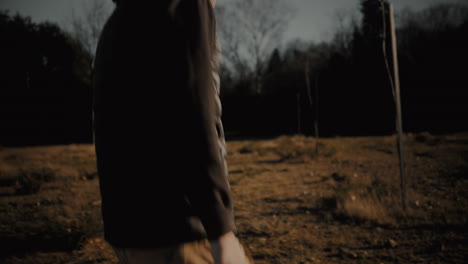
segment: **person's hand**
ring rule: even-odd
[[[229,232],[220,237],[218,240],[214,240],[210,241],[211,251],[213,257],[216,264],[249,264],[249,262],[242,247],[241,246],[239,241],[233,232]]]
[[[212,7],[214,7],[216,3],[216,0],[210,0],[212,5]]]

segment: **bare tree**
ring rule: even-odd
[[[420,27],[427,30],[438,31],[444,30],[450,27],[457,27],[464,23],[464,22],[468,16],[468,5],[460,3],[441,3],[435,4],[419,12],[412,11],[411,9],[407,8],[400,11],[397,17],[397,25],[403,28],[409,28]]]
[[[339,9],[334,12],[334,19],[336,24],[335,27],[335,32],[332,39],[332,43],[334,43],[339,52],[344,53],[344,55],[350,56],[352,51],[352,47],[351,47],[354,35],[354,33],[359,27],[355,13],[349,10]]]
[[[98,40],[104,25],[112,10],[112,6],[111,1],[95,0],[82,1],[82,6],[78,12],[73,8],[71,19],[68,23],[67,27],[72,34],[83,46],[90,55],[94,58]]]
[[[218,24],[223,55],[234,71],[240,75],[252,74],[256,92],[261,94],[261,80],[266,62],[273,49],[279,46],[284,32],[288,23],[292,17],[294,10],[289,3],[284,0],[233,0],[228,3],[217,8]]]

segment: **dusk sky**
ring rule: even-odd
[[[296,10],[296,15],[291,21],[285,35],[285,41],[300,38],[306,40],[321,41],[325,41],[329,39],[337,26],[336,17],[336,12],[348,14],[358,13],[359,0],[287,0]],[[66,24],[70,19],[73,9],[79,15],[81,5],[89,0],[0,0],[0,9],[7,9],[14,13],[18,12],[23,15],[28,15],[36,22],[47,20],[56,22],[62,25]],[[403,8],[408,7],[414,10],[419,10],[435,3],[453,2],[468,3],[468,0],[390,0],[397,11]],[[218,4],[221,5],[231,0],[218,0]],[[111,0],[101,0],[108,2],[110,10],[113,6]]]

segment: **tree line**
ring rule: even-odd
[[[382,45],[385,40],[388,61],[392,61],[389,38],[388,11],[383,11],[382,6],[388,1],[374,0],[361,0],[359,8],[361,15],[360,21],[354,18],[344,20],[331,41],[322,43],[306,42],[289,42],[284,49],[274,48],[262,63],[260,74],[245,67],[241,70],[230,67],[222,75],[225,128],[231,128],[231,135],[250,136],[272,136],[295,133],[315,135],[314,122],[318,123],[320,136],[352,135],[386,135],[395,133],[395,103]],[[468,86],[468,77],[463,66],[467,59],[468,31],[468,7],[460,3],[444,3],[433,5],[420,11],[405,9],[396,13],[399,61],[404,132],[428,131],[435,133],[442,133],[466,130],[468,126],[466,119],[468,112],[466,90]],[[257,87],[264,87],[259,94]],[[224,42],[233,42],[229,38]]]
[[[57,144],[81,142],[92,139],[91,122],[91,115],[92,91],[90,86],[91,66],[92,56],[84,49],[83,45],[68,33],[63,31],[58,25],[51,23],[33,23],[30,18],[18,15],[10,15],[8,11],[0,11],[0,140],[0,144],[6,146],[19,145]]]
[[[280,42],[294,11],[282,0],[234,0],[217,8],[217,26],[223,54],[223,62],[220,73],[224,124],[227,138],[273,136],[298,133],[315,136],[314,124],[318,124],[320,136],[393,134],[395,130],[394,100],[381,44],[389,33],[381,0],[361,0],[360,5],[361,19],[344,20],[331,41],[321,43],[301,41],[292,41],[281,47]],[[53,23],[33,23],[29,18],[0,11],[0,125],[0,145],[30,145],[92,142],[92,97],[91,78],[94,43],[102,18],[90,16],[66,30]],[[404,131],[409,132],[426,131],[442,133],[468,129],[465,89],[467,89],[468,77],[463,66],[467,60],[468,32],[468,6],[456,3],[434,4],[421,11],[404,10],[397,12],[397,32]],[[83,25],[87,20],[92,22],[89,34]],[[93,16],[103,16],[105,12],[100,11]]]

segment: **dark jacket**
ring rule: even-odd
[[[121,0],[106,24],[100,38],[95,59],[93,123],[94,127],[94,137],[101,196],[105,239],[115,247],[158,247],[205,238],[214,239],[225,233],[235,230],[230,192],[224,155],[224,139],[216,77],[215,54],[215,26],[213,10],[208,0]]]

